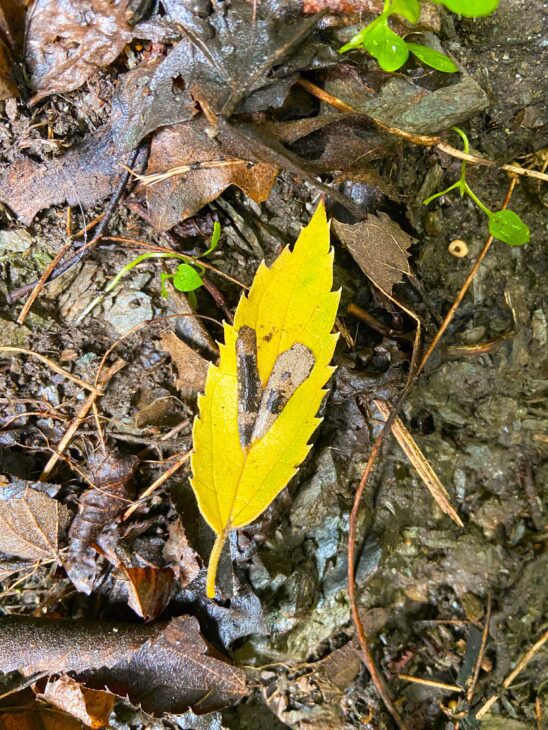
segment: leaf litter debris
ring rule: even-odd
[[[282,169],[328,193],[351,212],[357,222],[334,223],[334,230],[365,275],[394,302],[393,287],[412,275],[408,253],[414,239],[382,210],[369,215],[371,199],[354,204],[337,190],[349,180],[375,191],[375,200],[402,200],[370,164],[394,154],[395,140],[368,122],[367,114],[376,115],[379,126],[398,125],[425,98],[433,128],[416,128],[426,134],[447,127],[449,117],[436,99],[464,99],[464,106],[450,109],[451,123],[484,107],[485,95],[469,77],[453,89],[424,89],[419,79],[390,79],[361,72],[342,60],[318,32],[319,19],[305,14],[380,12],[380,3],[357,0],[306,0],[303,4],[220,0],[205,10],[205,4],[166,0],[151,5],[130,0],[35,1],[26,18],[27,41],[23,49],[21,12],[12,27],[0,13],[0,97],[18,97],[16,58],[26,60],[32,104],[38,119],[47,119],[47,139],[54,154],[29,154],[25,145],[14,146],[12,168],[0,178],[0,199],[26,224],[31,224],[40,211],[63,202],[86,209],[116,194],[126,161],[139,148],[131,185],[120,188],[120,197],[175,246],[177,224],[187,220],[202,235],[203,210],[233,185],[257,205],[278,195],[274,187]],[[61,563],[80,594],[91,595],[101,616],[119,611],[125,619],[143,622],[125,624],[0,619],[0,666],[2,670],[56,675],[33,689],[39,697],[91,727],[106,727],[116,698],[125,697],[152,713],[211,712],[241,699],[247,692],[243,672],[223,659],[202,637],[200,628],[225,650],[242,637],[271,633],[259,597],[251,591],[240,566],[253,563],[248,575],[254,588],[270,586],[272,566],[262,563],[255,545],[279,538],[241,529],[220,557],[220,602],[205,599],[203,524],[187,501],[176,516],[168,500],[152,499],[139,505],[138,517],[121,524],[136,508],[136,468],[163,447],[150,438],[136,459],[105,448],[100,429],[96,454],[85,457],[92,487],[81,490],[74,519],[66,504],[77,503],[71,486],[60,488],[12,479],[2,494],[0,553],[27,562]],[[268,296],[274,322],[264,338],[253,341],[248,332],[263,321],[252,305],[224,334],[237,333],[236,393],[229,417],[217,418],[210,438],[223,446],[213,457],[203,448],[194,465],[227,475],[232,467],[225,443],[234,436],[245,451],[264,444],[311,385],[324,396],[315,368],[322,337],[305,345],[306,333],[273,350],[282,318],[276,319],[276,296],[291,299],[290,271]],[[195,395],[203,390],[209,362],[171,331],[161,337],[161,348],[170,354],[177,372],[176,385],[186,416],[195,413]],[[215,506],[205,486],[199,497],[204,514],[223,541],[235,522],[234,505],[256,515],[288,480],[284,477],[253,503],[254,494],[225,491]],[[68,142],[54,138],[56,104],[77,89],[98,99],[111,116],[98,127],[80,115],[77,133],[68,132]],[[401,421],[396,419],[392,429],[441,508],[461,525],[448,494]],[[318,662],[324,669],[338,657],[346,672],[333,669],[332,687],[319,684],[338,704],[359,670],[353,646],[349,643]],[[283,592],[297,592],[293,613],[280,609],[289,625],[307,612],[315,599],[306,593],[311,571],[271,583],[277,601],[284,602]],[[292,474],[309,448],[307,434],[295,433],[287,449],[296,457],[279,468]],[[278,696],[270,702],[282,721],[301,722]],[[401,88],[406,87],[395,118],[387,96]],[[304,702],[314,704],[315,683],[301,680]],[[303,276],[325,269],[320,256],[304,267]],[[334,114],[324,108],[340,95],[345,112]],[[324,99],[307,77],[312,75],[331,90]],[[118,432],[118,439],[142,438],[142,424],[135,420],[137,433]],[[337,726],[347,716],[337,711],[322,720]],[[157,620],[183,610],[200,617],[181,615],[167,622]],[[216,291],[216,305],[229,312],[223,293]],[[293,282],[293,289],[303,292],[310,281]],[[290,583],[302,577],[303,597]],[[207,420],[208,402],[201,399],[201,418]],[[386,420],[390,410],[374,400]],[[260,377],[248,366],[256,358]],[[315,221],[318,241],[326,236]],[[233,496],[232,512],[222,501]],[[228,374],[221,354],[220,375]],[[162,432],[154,422],[148,435]],[[331,190],[318,177],[327,174]],[[93,404],[96,423],[100,423],[99,409]],[[263,468],[270,465],[267,448]]]

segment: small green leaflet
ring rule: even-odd
[[[483,17],[491,14],[495,11],[499,4],[499,0],[434,0],[446,7],[451,11],[466,17]]]
[[[454,73],[458,71],[458,67],[447,55],[423,45],[410,42],[406,42],[408,49],[423,63],[439,71],[447,73]]]
[[[178,291],[185,292],[191,292],[199,288],[203,283],[202,277],[194,267],[186,263],[183,263],[178,266],[174,275],[173,276],[173,285]]]
[[[492,236],[512,246],[520,246],[526,244],[530,239],[530,231],[528,227],[517,214],[510,210],[506,209],[491,214],[489,217],[489,230]]]
[[[410,23],[414,24],[418,22],[420,14],[420,5],[419,0],[386,0],[385,5],[384,12],[390,14],[397,14],[402,16],[407,19]]]
[[[378,62],[381,68],[387,72],[393,72],[402,66],[408,59],[409,52],[405,41],[388,27],[388,18],[382,15],[367,27],[362,40],[362,45]]]

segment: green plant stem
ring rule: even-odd
[[[460,187],[461,181],[458,181],[442,191],[434,194],[423,201],[423,205],[427,205],[434,200],[448,193],[455,188]]]
[[[485,214],[488,218],[492,216],[492,212],[487,208],[473,191],[468,184],[469,183],[464,182],[464,188],[465,192],[469,195],[476,204]]]
[[[194,263],[194,259],[175,252],[174,253],[160,252],[162,253],[150,252],[139,255],[120,270],[113,280],[109,283],[105,289],[104,294],[108,294],[114,289],[124,276],[136,266],[146,260],[154,258],[176,258],[188,263]]]

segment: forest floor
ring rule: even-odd
[[[493,16],[466,20],[432,5],[420,25],[427,42],[451,55],[461,72],[446,75],[412,62],[395,74],[384,73],[366,52],[334,52],[380,10],[375,3],[353,3],[371,11],[302,15],[300,2],[202,2],[140,3],[132,22],[113,12],[116,29],[108,50],[85,34],[71,2],[38,2],[26,28],[30,95],[0,101],[0,454],[4,515],[0,515],[0,613],[1,728],[77,728],[92,724],[116,728],[277,729],[390,728],[392,721],[363,664],[351,616],[347,579],[349,518],[358,484],[382,422],[372,400],[397,402],[408,378],[416,323],[400,306],[415,313],[423,326],[423,352],[433,338],[488,237],[485,214],[455,191],[425,206],[421,201],[459,179],[461,159],[412,137],[437,135],[452,148],[462,149],[453,124],[465,129],[473,151],[497,165],[468,165],[467,180],[491,211],[501,208],[510,182],[504,163],[544,172],[546,164],[546,39],[542,3],[502,0]],[[406,396],[399,415],[445,488],[464,525],[460,527],[440,510],[396,441],[388,436],[362,500],[357,523],[356,601],[376,662],[408,729],[540,729],[545,715],[542,640],[512,682],[503,683],[527,651],[546,635],[545,489],[547,324],[545,308],[547,189],[541,179],[517,175],[508,206],[530,227],[531,241],[520,247],[494,241],[440,342]],[[213,539],[188,484],[192,425],[207,363],[215,360],[222,329],[263,258],[269,266],[308,222],[322,196],[330,217],[349,225],[360,218],[395,224],[403,242],[411,237],[409,274],[387,297],[372,284],[334,231],[335,287],[342,289],[334,373],[310,454],[294,480],[256,522],[233,535],[220,562],[218,599],[204,597],[205,568]],[[111,292],[104,289],[121,268],[154,245],[196,257],[209,247],[216,220],[222,225],[219,246],[207,256],[204,283],[189,297],[160,278],[177,269],[171,258],[150,258],[131,270]],[[166,620],[195,616],[211,657],[225,657],[229,668],[203,700],[188,689],[184,641],[192,642],[191,657],[204,651],[196,623],[170,624],[178,640],[169,639]],[[165,63],[188,38],[199,38],[210,12],[231,15],[230,37],[210,42],[211,60],[193,65],[187,48],[164,73]],[[235,78],[261,62],[261,43],[271,53],[288,46],[266,73],[269,82],[239,88],[226,115],[226,88],[212,70],[224,62]],[[138,661],[108,643],[101,632],[110,622],[139,627],[138,647],[162,646]],[[62,649],[44,626],[47,617],[98,621],[96,639],[76,630]],[[65,273],[43,286],[21,324],[22,306],[42,273],[82,248],[82,240],[91,250]],[[40,53],[42,46],[70,39],[70,22],[82,52],[74,65]],[[184,165],[187,171],[145,188],[132,175],[122,186],[123,164],[148,175]],[[111,689],[108,697],[73,699],[80,686]],[[246,167],[208,167],[204,160],[250,158]],[[174,464],[178,468],[141,503],[134,500]],[[107,211],[98,246],[92,226],[83,236],[74,235]],[[455,240],[466,243],[466,255],[450,253]],[[239,671],[245,672],[246,691],[238,693]],[[312,24],[294,48],[303,21]],[[217,137],[205,127],[220,119]],[[95,58],[93,71],[79,57]],[[104,391],[94,400],[92,383]]]

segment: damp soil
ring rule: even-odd
[[[360,509],[357,578],[359,604],[379,665],[391,683],[410,728],[456,728],[460,695],[396,679],[401,673],[452,684],[466,682],[472,674],[488,605],[491,610],[489,639],[473,701],[478,705],[493,693],[545,626],[546,571],[544,507],[546,428],[546,193],[535,179],[519,179],[510,204],[531,228],[531,243],[516,249],[495,241],[446,334],[403,406],[402,418],[450,494],[466,525],[461,530],[439,511],[399,447],[389,439]],[[345,314],[346,305],[354,302],[405,335],[414,323],[372,288],[336,239],[336,284],[342,288],[341,317],[355,345],[339,344],[334,376],[313,449],[297,478],[258,522],[236,535],[230,547],[235,567],[225,581],[234,598],[215,614],[187,588],[169,610],[195,612],[208,639],[247,669],[253,690],[239,705],[190,725],[148,720],[122,707],[113,727],[344,728],[387,728],[391,724],[360,661],[353,635],[346,582],[348,522],[355,491],[379,425],[371,410],[372,398],[396,398],[406,382],[411,352],[409,338],[390,338]],[[25,227],[4,207],[2,217],[2,294],[0,344],[26,347],[48,356],[90,382],[105,350],[132,326],[180,311],[181,297],[175,291],[162,298],[157,264],[142,267],[80,322],[79,316],[132,254],[106,245],[91,259],[45,288],[23,327],[15,323],[20,304],[6,304],[6,293],[39,275],[66,240],[66,208],[50,208]],[[542,4],[503,0],[496,15],[476,21],[444,17],[439,36],[444,46],[488,95],[488,108],[463,124],[474,149],[499,162],[527,162],[545,146],[546,98]],[[448,196],[426,208],[421,200],[459,177],[460,162],[430,149],[406,144],[374,166],[394,195],[389,196],[358,180],[346,180],[343,187],[357,197],[367,195],[417,240],[411,249],[414,280],[397,287],[396,296],[420,316],[429,341],[488,236],[484,215],[468,201]],[[196,401],[179,397],[169,360],[157,345],[162,323],[155,323],[120,341],[115,354],[126,362],[100,402],[109,437],[123,453],[148,453],[138,482],[144,487],[161,473],[154,462],[188,448]],[[194,235],[183,232],[189,251],[211,233],[211,212],[222,221],[224,240],[210,262],[249,285],[260,260],[272,261],[309,219],[318,193],[294,174],[282,172],[267,202],[257,206],[232,188],[196,218]],[[22,412],[24,399],[43,401],[59,409],[60,419],[20,417],[2,432],[1,472],[35,480],[83,398],[78,388],[31,359],[14,358],[0,362],[5,415]],[[34,113],[10,101],[3,104],[0,144],[3,163],[8,166],[22,138],[30,157],[43,155],[44,138],[38,125],[50,119],[54,137],[72,143],[103,122],[118,70],[115,65],[82,90],[58,96]],[[73,592],[67,579],[49,566],[41,568],[14,590],[9,579],[0,598],[3,613],[55,612],[65,616],[126,616],[101,596],[95,605]],[[541,658],[534,659],[480,727],[536,728],[535,702],[543,687]],[[185,516],[185,529],[205,559],[212,539],[199,519],[186,476],[170,480],[150,504],[151,515],[164,515],[166,501]],[[469,181],[489,207],[496,210],[504,200],[509,179],[498,169],[470,166]],[[147,223],[124,204],[108,229],[114,235],[161,243]],[[70,459],[82,464],[97,440],[92,420],[88,420],[70,447]],[[71,502],[83,487],[66,464],[55,477]],[[208,321],[205,331],[191,330],[190,336],[204,355],[222,328]],[[238,287],[213,276],[230,309],[239,299]],[[206,291],[199,291],[198,312],[222,320]],[[456,238],[467,242],[468,256],[453,257],[447,247]],[[337,674],[327,660],[339,651],[346,674]],[[187,421],[177,434],[158,445],[158,436]],[[170,410],[149,408],[163,399],[173,402]],[[176,332],[189,336],[189,324],[178,321]],[[86,221],[104,209],[99,206],[85,211]],[[328,200],[331,215],[342,212]]]

